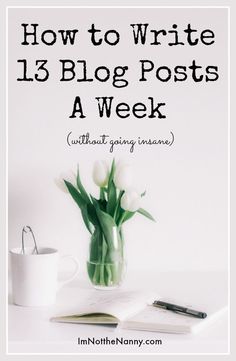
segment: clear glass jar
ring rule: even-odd
[[[123,233],[121,227],[110,227],[110,229],[106,229],[106,236],[100,227],[96,227],[91,237],[89,248],[89,254],[87,264],[87,270],[89,278],[92,283],[96,289],[107,290],[113,289],[121,285],[124,276],[126,265],[124,257],[124,244]]]

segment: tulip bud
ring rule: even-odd
[[[133,174],[132,169],[130,165],[124,163],[118,162],[115,171],[114,178],[114,182],[116,187],[121,190],[127,190],[132,185],[133,179]]]
[[[129,190],[125,192],[121,198],[121,208],[127,211],[134,212],[136,212],[140,207],[141,201],[141,197],[136,191],[132,190]]]
[[[70,171],[63,173],[61,173],[59,178],[54,179],[55,184],[57,185],[59,189],[65,193],[68,193],[68,190],[65,184],[64,180],[66,180],[72,184],[74,185],[76,182],[76,177],[75,173],[70,170]]]
[[[107,185],[109,176],[109,169],[107,163],[104,161],[97,161],[94,163],[93,174],[93,179],[96,185],[100,187],[104,187]]]

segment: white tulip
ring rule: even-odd
[[[100,187],[104,187],[107,185],[109,176],[109,168],[106,162],[104,161],[97,161],[94,163],[93,172],[93,179],[96,185]]]
[[[70,171],[63,173],[60,174],[59,178],[55,179],[54,180],[55,184],[57,185],[59,189],[65,193],[68,193],[68,190],[65,184],[64,180],[65,180],[69,182],[74,185],[75,185],[76,181],[76,177],[75,173],[70,170]]]
[[[116,166],[114,177],[114,182],[116,187],[121,190],[128,190],[132,184],[133,180],[133,176],[132,167],[128,164],[122,162],[118,162]]]
[[[140,208],[141,202],[141,197],[136,191],[132,190],[127,190],[123,195],[121,198],[121,208],[127,211],[134,212],[135,212]]]

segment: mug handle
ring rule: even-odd
[[[79,263],[76,257],[75,257],[71,255],[65,255],[60,257],[60,261],[64,259],[70,259],[74,262],[75,268],[75,269],[71,276],[69,276],[66,280],[60,281],[59,282],[58,289],[59,289],[65,285],[66,284],[73,280],[78,274],[79,270]]]

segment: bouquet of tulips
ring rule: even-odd
[[[75,184],[65,179],[64,182],[67,190],[80,209],[84,223],[91,235],[90,254],[87,266],[90,279],[94,285],[101,286],[115,286],[121,281],[121,277],[124,264],[122,224],[138,213],[154,221],[154,219],[147,211],[140,207],[141,199],[146,193],[139,194],[131,188],[133,179],[131,166],[125,163],[120,162],[116,163],[114,159],[110,168],[105,161],[96,161],[93,170],[93,180],[100,190],[100,195],[98,199],[94,197],[85,190],[80,178],[79,167],[77,170],[76,180]]]

